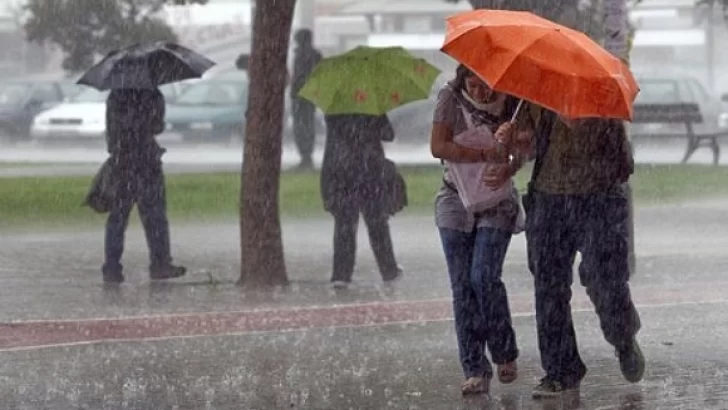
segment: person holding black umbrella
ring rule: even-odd
[[[176,44],[159,42],[135,45],[125,49],[112,52],[82,76],[77,83],[91,86],[100,90],[111,90],[107,100],[106,113],[106,127],[107,149],[110,155],[104,166],[105,178],[96,178],[104,181],[105,189],[101,203],[102,207],[94,207],[99,212],[109,212],[105,235],[105,261],[102,268],[104,283],[122,283],[124,279],[121,261],[124,248],[124,236],[132,206],[137,205],[144,229],[150,254],[149,274],[152,279],[168,279],[181,277],[187,272],[185,267],[173,265],[170,248],[169,224],[166,214],[166,199],[161,157],[166,152],[154,138],[165,130],[165,99],[158,86],[193,78],[198,78],[215,64],[204,57]],[[97,202],[86,200],[91,205]]]
[[[102,269],[104,281],[108,283],[120,283],[124,281],[121,261],[124,245],[124,236],[131,210],[136,203],[144,229],[150,256],[149,274],[152,279],[167,279],[181,277],[186,273],[186,268],[171,264],[169,224],[166,214],[166,198],[161,158],[165,151],[153,138],[164,130],[164,120],[165,104],[164,97],[158,89],[149,90],[139,89],[116,89],[111,92],[107,101],[107,149],[111,156],[110,179],[114,196],[106,226],[105,243],[105,262]]]

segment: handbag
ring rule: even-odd
[[[386,188],[385,210],[388,215],[394,215],[404,209],[408,204],[408,200],[406,182],[403,177],[398,171],[395,163],[389,159],[385,159],[383,168],[384,184]]]
[[[89,190],[82,205],[87,206],[98,213],[106,213],[110,212],[114,197],[112,182],[112,174],[111,156],[100,167],[93,179]]]
[[[472,213],[482,212],[496,206],[511,197],[513,188],[513,182],[510,178],[501,187],[491,188],[483,183],[485,174],[490,166],[494,166],[494,164],[484,162],[472,163],[452,163],[448,164],[455,188],[466,210]],[[453,141],[457,144],[465,147],[477,149],[486,149],[492,147],[495,141],[492,131],[486,126],[475,126],[469,114],[464,107],[461,107],[464,118],[467,125],[467,130],[453,137]]]

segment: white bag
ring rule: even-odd
[[[490,167],[499,165],[482,162],[478,163],[458,163],[448,162],[449,171],[462,202],[467,211],[475,213],[489,209],[512,197],[514,186],[513,182],[510,178],[500,187],[494,189],[487,186],[484,182],[484,175]],[[493,133],[487,126],[474,126],[469,113],[463,108],[463,114],[468,126],[467,130],[453,137],[453,142],[464,147],[476,149],[488,149],[494,146],[495,140]]]

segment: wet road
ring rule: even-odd
[[[528,393],[539,373],[532,314],[532,284],[526,268],[523,235],[515,238],[507,261],[506,278],[522,353],[520,382],[506,388],[495,383],[492,399],[463,400],[458,393],[460,378],[449,307],[449,290],[441,253],[430,216],[403,216],[394,220],[395,246],[407,275],[393,291],[381,286],[364,232],[360,232],[360,255],[353,290],[337,293],[326,287],[331,258],[330,220],[296,220],[283,223],[291,287],[267,294],[245,292],[234,286],[238,264],[236,223],[173,226],[175,253],[192,271],[189,277],[171,283],[151,284],[145,276],[146,252],[139,227],[135,224],[128,237],[127,284],[116,290],[102,287],[98,270],[102,250],[101,231],[16,233],[0,236],[0,333],[0,408],[7,409],[445,409],[724,409],[728,387],[727,309],[728,235],[723,228],[728,202],[718,202],[638,209],[636,216],[638,267],[632,290],[645,320],[641,338],[650,363],[645,382],[630,387],[621,379],[613,354],[598,332],[599,327],[580,286],[574,287],[579,339],[590,371],[581,392],[579,407],[563,402],[533,403]]]
[[[493,383],[491,396],[462,399],[457,388],[461,381],[451,322],[437,322],[313,329],[285,332],[245,333],[220,336],[67,346],[58,348],[0,353],[0,403],[4,409],[268,409],[555,409],[646,409],[724,409],[728,396],[728,360],[723,342],[728,336],[728,318],[724,313],[728,303],[672,306],[641,309],[644,325],[641,341],[649,363],[644,382],[631,386],[621,379],[615,357],[598,332],[598,325],[592,313],[577,313],[575,317],[582,354],[590,370],[579,393],[560,400],[533,401],[528,394],[540,375],[532,316],[514,318],[520,350],[520,380],[508,387]],[[696,328],[712,330],[708,332],[694,332]]]
[[[127,283],[118,294],[109,295],[102,292],[99,269],[103,252],[103,229],[68,232],[32,232],[0,235],[0,320],[82,317],[143,314],[147,311],[180,312],[231,310],[252,307],[262,308],[387,300],[448,298],[450,294],[444,262],[433,221],[430,216],[409,215],[395,218],[392,225],[396,253],[407,275],[395,294],[390,294],[382,288],[363,226],[359,233],[359,255],[355,277],[355,292],[343,295],[321,292],[330,276],[332,220],[287,220],[283,226],[285,248],[292,288],[268,295],[241,294],[234,284],[239,272],[238,223],[172,225],[173,250],[177,260],[190,268],[191,272],[184,280],[151,286],[144,272],[147,265],[146,246],[137,218],[133,218],[127,241],[125,260]],[[719,283],[728,279],[728,237],[724,225],[728,201],[689,205],[639,208],[635,217],[638,266],[634,284],[675,288],[692,283]],[[531,292],[531,279],[526,267],[524,235],[514,237],[508,255],[504,278],[512,294]]]

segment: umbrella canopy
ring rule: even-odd
[[[633,113],[632,105],[639,91],[636,81],[627,66],[584,34],[557,24],[528,12],[493,10],[476,10],[457,14],[447,19],[447,34],[442,50],[469,68],[489,84],[493,89],[519,97],[550,109],[570,118],[603,117],[631,120]]]
[[[382,115],[395,108],[416,100],[427,99],[439,70],[423,59],[415,57],[401,47],[375,48],[361,46],[341,55],[324,59],[318,64],[301,90],[299,95],[315,104],[326,114],[351,114]]]
[[[216,63],[203,56],[178,44],[164,42],[156,42],[136,45],[109,53],[98,63],[91,68],[78,80],[78,84],[88,85],[102,91],[120,88],[129,88],[148,89],[155,88],[161,85],[200,77]]]

